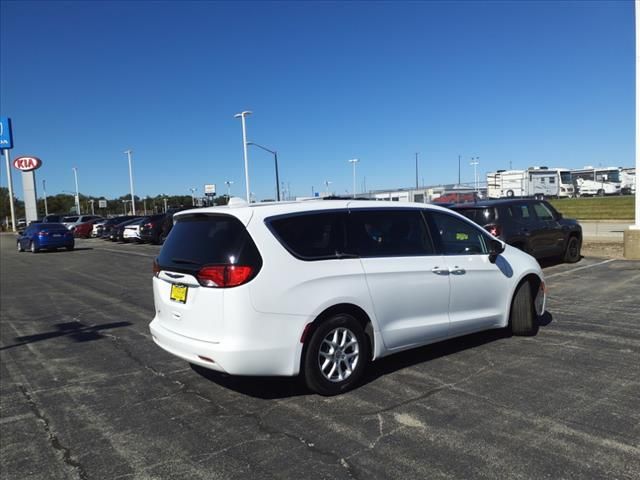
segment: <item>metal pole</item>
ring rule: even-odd
[[[418,181],[418,152],[416,152],[415,155],[415,176],[416,188],[417,190],[419,186]]]
[[[246,199],[249,204],[251,202],[250,197],[249,173],[248,168],[248,153],[246,135],[246,128],[245,117],[253,112],[250,111],[244,111],[235,115],[235,118],[241,118],[243,138],[243,147],[245,170],[245,177],[246,195]]]
[[[92,215],[95,215],[94,206],[95,201],[92,199],[90,199],[89,202],[91,205],[91,211]]]
[[[131,202],[132,202],[132,215],[136,215],[135,202],[132,171],[132,162],[131,155],[132,151],[133,150],[129,149],[124,152],[125,153],[126,153],[128,157],[129,174],[130,180]]]
[[[277,151],[275,151],[274,154],[275,163],[276,183],[277,201],[280,201],[280,196],[279,179],[278,162]]]
[[[167,198],[165,198],[167,197],[163,198],[164,206],[164,213],[168,212],[167,211]]]
[[[46,191],[46,180],[43,179],[42,181],[43,185],[44,203],[45,211],[45,216],[49,215],[48,214],[47,196]]]
[[[356,163],[360,160],[356,158],[348,160],[348,162],[352,163],[353,167],[353,198],[356,198]]]
[[[79,194],[78,182],[77,173],[77,167],[73,167],[72,169],[74,173],[75,182],[76,194],[75,200],[76,206],[76,211],[77,215],[81,215],[80,207]]]
[[[145,216],[147,214],[146,199],[147,198],[143,199],[144,213]]]
[[[8,180],[9,198],[11,217],[12,225],[12,229],[15,233],[17,231],[16,224],[14,201],[13,191],[12,174],[10,166],[9,153],[9,149],[3,149],[6,162],[7,176]]]
[[[461,155],[459,155],[458,158],[458,185],[462,184],[461,183]]]

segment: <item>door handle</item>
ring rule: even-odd
[[[457,266],[453,266],[455,267],[451,270],[450,271],[451,274],[456,275],[461,275],[466,274],[466,270]]]
[[[440,267],[436,266],[434,267],[433,267],[431,271],[435,274],[438,275],[449,275],[450,271],[447,269],[441,269]]]

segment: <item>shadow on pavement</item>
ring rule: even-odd
[[[370,383],[381,377],[412,366],[450,355],[496,341],[511,337],[511,332],[506,329],[495,329],[440,342],[399,353],[378,360],[369,365],[360,386]],[[191,368],[201,376],[225,388],[253,397],[263,399],[278,399],[311,394],[309,390],[305,387],[300,377],[264,377],[232,376],[191,364]],[[548,326],[552,321],[552,315],[546,311],[539,319],[534,335],[538,332],[539,327]]]
[[[13,338],[17,343],[10,345],[0,347],[0,351],[9,349],[28,344],[59,337],[67,337],[76,342],[94,341],[106,337],[99,332],[106,330],[130,326],[132,323],[123,321],[90,326],[86,326],[80,322],[69,322],[52,325],[57,330],[41,333]]]

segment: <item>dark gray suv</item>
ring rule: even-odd
[[[470,219],[484,228],[497,238],[528,253],[538,259],[550,257],[561,257],[565,262],[574,263],[581,259],[580,251],[582,242],[582,228],[576,220],[565,218],[546,201],[529,199],[489,200],[475,203],[459,204],[449,207]]]

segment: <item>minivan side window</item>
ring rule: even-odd
[[[430,227],[432,227],[433,234],[439,244],[444,255],[461,255],[484,254],[488,253],[485,234],[477,228],[467,222],[448,214],[430,211],[425,213],[431,220]]]
[[[294,256],[303,260],[316,260],[336,258],[344,251],[344,218],[347,211],[333,211],[331,212],[315,212],[287,215],[280,217],[274,217],[267,219],[266,224],[285,248]]]
[[[375,210],[352,210],[348,217],[347,251],[362,257],[393,257],[434,255],[435,251],[424,220],[420,211],[416,209],[408,210],[379,209]]]

